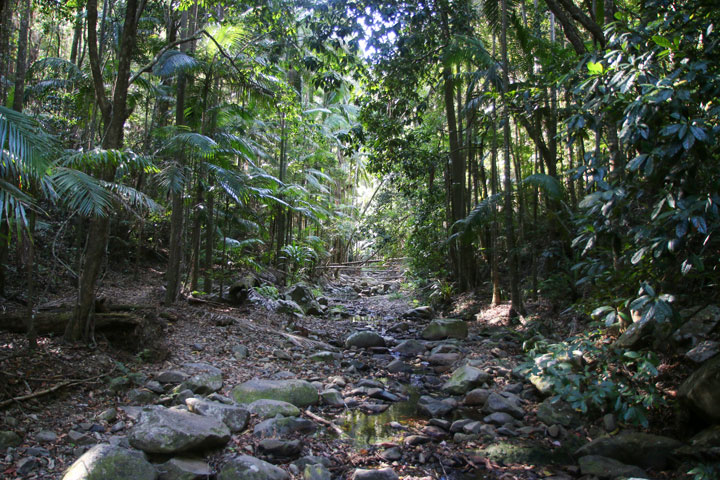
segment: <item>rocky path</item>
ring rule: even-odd
[[[543,398],[538,387],[513,371],[524,358],[517,329],[503,325],[504,309],[489,310],[474,318],[437,318],[431,307],[413,307],[400,287],[400,273],[379,270],[370,274],[342,275],[327,286],[319,299],[310,288],[293,288],[283,301],[259,303],[291,312],[316,310],[319,315],[275,314],[258,307],[244,313],[232,310],[205,312],[199,318],[186,318],[170,329],[170,341],[177,349],[161,369],[152,365],[114,378],[106,387],[111,394],[102,411],[79,412],[61,435],[61,444],[53,453],[41,445],[57,442],[57,432],[37,431],[15,438],[11,429],[0,433],[0,448],[5,448],[6,478],[121,479],[195,479],[308,480],[477,479],[674,478],[663,472],[671,452],[682,445],[671,439],[634,432],[605,437],[602,431],[616,432],[617,421],[607,415],[602,425],[586,425],[582,415],[567,406]],[[55,451],[70,452],[77,458],[72,465],[49,462]]]

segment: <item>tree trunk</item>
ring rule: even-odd
[[[493,214],[491,240],[491,248],[492,252],[491,263],[492,299],[492,305],[498,305],[502,302],[499,273],[499,236],[497,216],[497,211],[494,201],[492,207]],[[496,103],[494,99],[492,101],[492,111],[491,118],[493,133],[491,144],[491,191],[493,198],[498,194],[497,143],[497,130]],[[493,57],[495,56],[496,38],[493,34]]]
[[[201,233],[201,208],[204,201],[203,196],[203,191],[202,180],[198,172],[194,213],[192,234],[191,238],[192,250],[192,271],[190,285],[191,292],[198,290],[200,269],[200,255]]]
[[[214,264],[213,260],[214,242],[214,195],[211,188],[209,188],[207,196],[206,227],[205,234],[205,249],[204,270],[203,289],[206,293],[211,294],[213,287],[213,268]],[[212,179],[209,179],[209,185],[212,186]]]

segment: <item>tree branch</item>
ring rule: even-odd
[[[595,39],[603,48],[605,46],[606,40],[602,28],[579,8],[572,0],[558,0],[563,7],[575,21],[579,22]]]
[[[104,83],[100,66],[101,63],[98,51],[97,34],[97,0],[88,0],[86,5],[88,26],[87,37],[87,41],[88,51],[94,88],[97,100],[105,122],[108,122],[111,112],[110,104],[106,95]]]
[[[578,29],[564,8],[555,0],[545,0],[548,7],[553,13],[562,26],[566,37],[573,47],[578,55],[584,55],[587,51]]]

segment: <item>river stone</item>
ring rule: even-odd
[[[15,432],[11,431],[0,431],[0,449],[4,449],[10,447],[15,447],[19,446],[22,442],[22,438]]]
[[[316,424],[309,420],[297,417],[277,417],[262,421],[254,427],[254,435],[260,437],[275,437],[295,433],[299,433],[305,435],[314,433],[317,429]]]
[[[582,421],[580,414],[573,409],[570,405],[560,400],[554,401],[547,399],[538,405],[537,414],[537,419],[541,422],[549,426],[556,424],[561,425],[567,428],[573,428],[580,425]]]
[[[705,363],[684,381],[679,389],[679,397],[691,405],[698,412],[709,419],[717,422],[720,418],[720,355]]]
[[[529,374],[528,379],[531,383],[538,391],[542,396],[549,396],[553,394],[554,388],[554,384],[550,376],[543,373],[537,374]]]
[[[615,342],[614,346],[623,349],[631,349],[643,346],[655,330],[656,322],[653,317],[645,317],[630,325]]]
[[[232,398],[238,403],[249,403],[261,399],[278,400],[288,402],[300,408],[317,404],[319,400],[318,391],[312,384],[306,381],[297,379],[281,380],[274,380],[254,379],[243,383],[233,388],[231,392]]]
[[[576,451],[576,456],[595,455],[609,457],[624,463],[632,465],[637,465],[644,468],[662,468],[666,465],[668,457],[674,449],[682,447],[682,443],[672,438],[636,432],[622,432],[614,436],[603,436],[583,446]]]
[[[456,362],[460,357],[459,353],[437,353],[431,355],[428,359],[429,365],[449,366]]]
[[[220,420],[229,428],[231,432],[239,432],[247,428],[250,412],[244,408],[237,406],[195,398],[188,398],[185,402],[190,411],[204,416],[213,417]]]
[[[159,473],[158,480],[201,480],[209,478],[212,473],[209,464],[201,460],[189,458],[173,458],[162,464],[157,465],[157,469]]]
[[[69,467],[62,478],[64,480],[153,480],[157,479],[157,473],[153,466],[146,459],[142,452],[108,444],[98,444],[86,452]]]
[[[388,364],[386,368],[388,372],[393,373],[406,373],[410,372],[414,369],[402,360],[400,359],[396,359]]]
[[[190,375],[181,385],[181,389],[188,389],[198,394],[208,394],[220,390],[223,385],[223,379],[221,370],[211,365],[203,363],[186,363],[182,366],[187,370]]]
[[[358,331],[353,333],[346,339],[345,344],[347,348],[354,347],[362,348],[381,347],[385,347],[386,345],[384,338],[377,333],[372,331]]]
[[[335,361],[339,356],[337,353],[328,351],[322,351],[315,353],[309,357],[312,361],[323,363],[331,363]]]
[[[481,388],[477,388],[468,392],[465,396],[463,400],[463,404],[470,406],[484,406],[491,392],[487,389]]]
[[[717,355],[720,351],[720,343],[715,341],[707,340],[701,342],[685,354],[685,357],[696,363],[700,364],[708,360]]]
[[[457,402],[453,399],[445,399],[441,400],[425,395],[424,395],[419,398],[417,405],[418,412],[431,418],[442,417],[446,415],[456,408]]]
[[[495,412],[483,418],[483,421],[486,423],[492,424],[500,426],[510,423],[514,422],[514,417],[508,413],[502,412]]]
[[[640,468],[636,466],[624,464],[612,458],[595,455],[588,455],[579,458],[578,462],[583,475],[593,475],[603,479],[614,479],[620,477],[631,477],[646,478],[646,473]]]
[[[290,480],[289,474],[283,470],[269,463],[257,458],[246,455],[240,455],[232,458],[223,466],[218,475],[217,480]]]
[[[231,350],[234,356],[237,360],[241,360],[247,358],[249,355],[249,350],[247,346],[240,344],[238,344],[231,347]]]
[[[688,320],[673,334],[673,338],[677,343],[684,344],[688,343],[693,346],[706,337],[717,327],[720,322],[720,307],[713,305],[709,305],[694,315]]]
[[[291,463],[299,469],[297,470],[304,470],[305,466],[311,465],[320,464],[326,467],[331,467],[332,463],[330,459],[326,457],[310,455],[306,455],[296,460]]]
[[[268,399],[259,399],[249,404],[247,407],[251,413],[263,419],[273,418],[279,415],[285,417],[290,417],[299,416],[301,412],[295,405],[284,401]]]
[[[424,340],[440,340],[448,338],[465,339],[468,335],[468,327],[466,322],[461,319],[435,319],[424,329],[421,335]]]
[[[216,418],[203,416],[183,411],[161,407],[151,407],[143,410],[138,423],[132,429],[129,436],[130,444],[134,447],[150,453],[172,454],[176,453],[222,446],[230,440],[230,432],[227,426]]]
[[[304,316],[304,312],[302,308],[295,301],[290,300],[281,299],[277,301],[277,312],[282,313],[293,315]]]
[[[454,371],[449,380],[442,386],[442,390],[453,395],[462,395],[472,389],[481,385],[492,377],[485,371],[479,369],[468,365],[463,365]]]
[[[389,468],[377,469],[356,469],[352,475],[351,480],[398,480],[398,476],[393,469],[388,467]]]
[[[426,351],[426,346],[421,342],[417,340],[413,339],[408,339],[410,340],[405,340],[398,344],[392,350],[400,355],[404,356],[411,357],[424,354]]]
[[[342,394],[338,391],[334,389],[329,389],[320,393],[322,400],[323,404],[331,406],[340,407],[345,405],[344,400]]]
[[[263,439],[258,445],[257,450],[258,454],[265,457],[269,457],[270,460],[280,460],[287,461],[299,457],[303,448],[303,443],[299,440]]]
[[[303,471],[303,480],[331,480],[332,476],[327,467],[321,464],[306,465]]]
[[[435,312],[431,306],[421,306],[409,310],[405,312],[401,315],[402,318],[413,319],[430,319],[434,316]]]

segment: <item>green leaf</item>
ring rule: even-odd
[[[673,46],[672,45],[671,41],[661,36],[657,35],[651,37],[654,42],[658,45],[665,48],[670,48]]]
[[[537,173],[538,174],[533,174],[527,177],[523,180],[523,184],[526,184],[540,188],[550,197],[554,199],[560,199],[563,195],[563,187],[559,180],[549,175]]]
[[[593,62],[591,61],[587,63],[587,68],[590,74],[593,75],[602,75],[604,71],[604,68],[602,64],[598,62]]]

